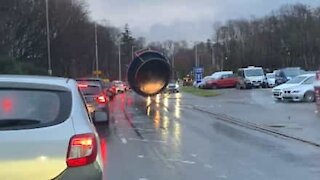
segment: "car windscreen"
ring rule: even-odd
[[[24,129],[42,127],[54,125],[62,122],[66,120],[69,116],[71,109],[71,93],[63,91],[36,90],[20,89],[0,89],[0,130],[9,130]]]
[[[261,69],[248,69],[246,70],[245,71],[245,76],[249,77],[254,76],[263,76],[264,74],[263,70]]]
[[[285,83],[288,84],[298,84],[304,81],[306,78],[305,76],[298,76],[292,79]]]
[[[268,77],[266,78],[273,79],[275,78],[275,74],[267,74],[266,76]]]
[[[84,96],[85,95],[95,95],[100,94],[101,90],[99,86],[93,85],[86,85],[82,86],[79,86],[80,89]]]
[[[121,86],[125,85],[122,83],[124,82],[115,82],[114,85],[118,87]]]
[[[292,78],[297,76],[301,74],[301,70],[299,69],[284,69],[283,71],[285,75],[285,76],[290,77]]]

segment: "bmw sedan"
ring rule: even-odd
[[[300,75],[296,77],[281,85],[274,87],[272,91],[275,99],[279,100],[302,101],[310,102],[314,102],[315,98],[314,83],[316,79],[316,77],[314,73],[310,74],[308,74]]]

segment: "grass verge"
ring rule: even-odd
[[[219,95],[219,93],[217,91],[213,90],[204,89],[196,88],[192,86],[185,86],[181,88],[182,91],[188,93],[198,96],[207,97],[213,97]]]

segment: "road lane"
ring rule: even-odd
[[[175,95],[164,95],[158,98],[143,98],[132,94],[118,95],[111,105],[113,122],[109,132],[101,136],[106,138],[108,150],[106,171],[108,179],[209,179],[307,179],[319,179],[319,163],[317,159],[320,155],[319,149],[282,138],[275,137],[265,134],[222,122],[209,115],[192,109],[188,103],[192,98],[185,94]]]

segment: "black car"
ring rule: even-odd
[[[98,122],[94,122],[97,124],[109,126],[109,102],[109,98],[107,94],[105,92],[102,86],[101,86],[97,83],[92,83],[91,81],[87,81],[81,80],[82,81],[78,81],[78,86],[84,97],[88,111],[91,115],[95,112],[105,112],[107,117],[104,121]]]
[[[295,77],[299,75],[303,74],[304,71],[299,67],[290,67],[281,69],[275,71],[275,84],[278,85],[282,84]]]

